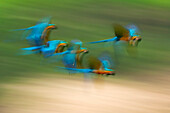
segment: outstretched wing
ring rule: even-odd
[[[38,24],[45,23],[49,24],[51,21],[51,16],[47,17],[45,17],[39,20],[36,24],[37,25]]]
[[[93,56],[91,56],[90,58],[89,56],[88,63],[88,68],[98,70],[101,68],[102,64],[100,60]]]
[[[109,53],[108,52],[104,52],[100,55],[101,56],[97,58],[101,61],[103,69],[106,70],[113,70],[111,69],[115,66],[114,65],[113,61]]]
[[[130,36],[138,36],[140,34],[140,30],[139,29],[136,25],[132,24],[127,25],[126,27],[129,31],[130,32]]]
[[[127,29],[123,26],[119,24],[115,24],[113,25],[115,36],[117,36],[119,38],[124,37],[128,37],[129,36],[129,32],[128,29]]]

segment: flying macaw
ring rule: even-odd
[[[105,57],[100,57],[97,59],[90,59],[89,66],[89,67],[84,69],[80,69],[73,67],[72,68],[68,67],[64,67],[56,66],[58,68],[65,69],[70,71],[74,71],[80,73],[92,73],[104,75],[115,75],[115,71],[112,69],[111,68],[111,62]]]
[[[59,53],[52,54],[51,56],[54,56],[63,55],[63,60],[62,60],[64,65],[66,66],[64,67],[68,67],[75,68],[82,67],[82,60],[85,54],[89,52],[88,51],[86,48],[82,48],[82,42],[78,40],[73,40],[69,43],[71,44],[68,44],[68,49],[66,51]]]
[[[26,35],[26,39],[30,45],[31,46],[40,46],[46,44],[47,41],[49,41],[49,35],[52,29],[56,29],[57,27],[56,28],[55,24],[50,24],[50,19],[52,18],[48,17],[46,18],[44,18],[38,22],[37,23],[36,25],[26,28],[22,29],[17,29],[13,31],[18,31],[22,30],[26,31],[24,33],[24,37],[22,38],[25,38],[25,34],[29,31],[31,30],[31,31],[28,35],[27,37]]]
[[[110,39],[103,40],[91,42],[88,42],[88,44],[92,44],[105,42],[118,41],[125,41],[129,43],[129,45],[133,46],[137,46],[139,44],[137,43],[141,41],[141,38],[139,34],[138,36],[138,28],[134,25],[129,25],[126,27],[122,26],[118,24],[116,25],[114,25],[114,27],[115,37]]]
[[[58,53],[62,53],[63,52],[65,47],[67,46],[67,42],[59,40],[51,40],[53,41],[48,41],[46,44],[46,45],[37,46],[33,47],[23,48],[21,49],[27,51],[26,54],[29,53],[27,54],[31,54],[31,50],[33,54],[34,53],[40,53],[45,57],[52,56],[54,54]]]

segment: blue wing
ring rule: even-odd
[[[39,49],[45,46],[35,46],[35,47],[23,48],[20,50],[28,50],[29,51]]]
[[[109,53],[105,52],[104,53],[103,52],[99,58],[98,56],[98,58],[101,62],[104,69],[105,70],[109,71],[113,71],[113,69],[110,69],[114,67],[114,64],[112,59]]]
[[[125,27],[129,30],[130,36],[138,36],[140,33],[139,29],[136,25],[132,24],[130,24]]]
[[[91,44],[98,43],[107,42],[114,41],[118,38],[117,37],[113,37],[115,38],[103,40],[91,42],[87,42],[87,44]]]

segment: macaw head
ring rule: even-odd
[[[129,45],[132,46],[138,46],[138,43],[143,39],[138,35],[136,36],[132,36],[130,40],[129,41]]]
[[[86,53],[90,52],[86,49],[82,49],[81,51],[85,53]]]
[[[65,47],[69,46],[68,45],[68,43],[63,41],[62,43],[61,41],[60,45],[59,43],[55,51],[55,53],[59,53],[64,51]]]
[[[79,50],[75,53],[88,53],[89,51],[85,48],[83,48]]]

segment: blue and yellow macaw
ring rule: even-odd
[[[73,40],[69,43],[71,44],[68,44],[68,49],[65,51],[60,53],[56,53],[50,56],[54,56],[63,55],[63,60],[62,60],[64,65],[66,66],[64,67],[68,67],[75,68],[82,67],[82,59],[85,54],[89,52],[88,51],[86,48],[82,48],[82,42],[78,40]]]
[[[116,36],[114,38],[103,40],[91,42],[88,42],[88,44],[92,44],[105,42],[118,41],[124,41],[128,42],[129,45],[133,46],[137,46],[139,41],[141,41],[141,38],[139,34],[138,36],[138,28],[134,25],[128,25],[127,27],[123,27],[123,26],[116,24],[118,25],[114,25],[114,29],[115,33]]]
[[[107,58],[103,57],[99,57],[97,60],[99,61],[95,62],[94,59],[90,60],[92,61],[88,63],[90,63],[89,68],[81,69],[74,67],[65,67],[55,66],[58,68],[65,69],[70,71],[74,71],[80,73],[92,73],[104,75],[115,75],[115,71],[112,69],[111,68],[111,63]]]
[[[22,50],[27,51],[23,54],[41,53],[44,57],[48,57],[54,55],[52,54],[61,53],[63,52],[65,47],[67,46],[67,42],[59,40],[51,40],[53,41],[49,41],[45,44],[47,45],[36,46],[34,47],[22,48]]]
[[[40,46],[46,44],[47,41],[49,41],[48,37],[49,37],[50,32],[52,29],[56,29],[57,27],[56,28],[55,24],[50,24],[50,19],[52,18],[49,17],[45,18],[44,18],[37,23],[36,25],[26,28],[22,29],[17,29],[13,31],[18,31],[22,30],[26,31],[23,33],[25,34],[29,31],[31,30],[31,31],[27,37],[26,35],[26,39],[30,45],[31,46]],[[24,36],[23,38],[25,38],[25,35]]]

